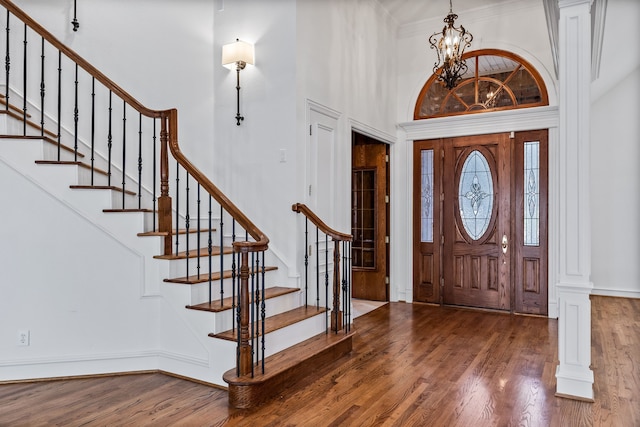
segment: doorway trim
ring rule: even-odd
[[[406,209],[406,203],[410,203],[413,192],[413,155],[412,144],[417,140],[476,135],[480,134],[548,129],[549,157],[549,178],[548,244],[548,312],[550,318],[557,318],[558,312],[556,286],[559,269],[559,255],[560,231],[559,227],[561,206],[560,193],[560,176],[559,161],[560,155],[559,132],[559,110],[557,106],[545,106],[525,109],[436,118],[400,123],[399,128],[404,134],[405,147],[404,160],[407,167],[405,177],[406,198],[404,208],[394,203],[391,207],[391,216]],[[401,239],[403,246],[402,252],[407,255],[394,267],[412,272],[412,227],[404,227],[403,239],[396,238],[396,242]],[[404,290],[406,302],[413,302],[413,284],[409,279]]]

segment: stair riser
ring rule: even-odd
[[[270,298],[265,301],[265,309],[266,317],[268,317],[291,310],[299,306],[298,293],[292,293],[290,294],[282,295],[274,298]],[[215,317],[215,330],[211,332],[218,333],[232,329],[235,315],[231,313],[231,309],[223,312],[214,313]],[[274,343],[270,342],[274,333],[277,337],[276,331],[266,335],[269,345],[279,346],[278,341]],[[314,324],[318,324],[318,320],[311,322],[302,329],[306,335],[306,327],[318,328]],[[313,333],[308,337],[315,335],[325,329],[322,326],[320,330],[314,329]],[[290,335],[287,346],[291,344]],[[280,351],[276,349],[274,352]],[[287,328],[283,328],[285,331]]]
[[[169,278],[180,278],[194,275],[198,273],[198,271],[202,274],[208,274],[209,270],[209,260],[208,256],[202,256],[198,258],[194,257],[187,259],[166,260],[169,265]],[[218,256],[213,256],[211,259],[211,272],[220,272],[220,260]],[[229,261],[225,261],[224,268],[226,270],[230,270],[231,266],[230,259]],[[198,270],[198,262],[200,267]],[[193,252],[195,255],[195,248]]]

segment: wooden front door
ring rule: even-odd
[[[380,301],[388,301],[389,297],[388,270],[388,231],[389,227],[388,216],[389,185],[388,174],[388,145],[354,132],[353,136],[352,167],[352,296],[355,298]]]
[[[416,142],[414,152],[414,299],[418,301],[477,307],[536,314],[547,314],[547,243],[546,239],[547,171],[547,131],[535,131],[450,138]]]

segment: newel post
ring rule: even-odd
[[[249,329],[249,282],[249,274],[248,251],[243,247],[241,254],[240,277],[239,302],[238,307],[238,320],[239,330],[238,355],[237,365],[238,377],[252,373],[252,350],[250,342]]]
[[[161,118],[161,127],[160,140],[161,144],[160,151],[160,196],[158,199],[158,231],[167,233],[164,239],[164,255],[172,254],[172,228],[171,208],[172,202],[169,193],[169,170],[168,153],[169,133],[171,132],[174,138],[176,131],[173,127],[177,125],[177,118],[171,120],[172,127],[168,128],[169,117],[164,114]],[[173,110],[170,114],[177,115],[177,111]]]
[[[340,295],[341,289],[340,266],[340,252],[339,245],[340,241],[334,239],[334,260],[333,283],[333,309],[331,315],[331,329],[336,332],[342,329],[343,326],[342,321],[342,312],[340,312]]]

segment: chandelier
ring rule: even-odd
[[[462,60],[462,56],[466,48],[470,47],[473,36],[461,25],[457,28],[453,25],[458,16],[452,12],[452,4],[450,0],[450,10],[448,15],[444,19],[445,25],[441,32],[437,32],[430,36],[429,41],[431,48],[436,50],[438,59],[434,66],[433,71],[439,81],[449,90],[453,89],[468,69],[466,63]]]

